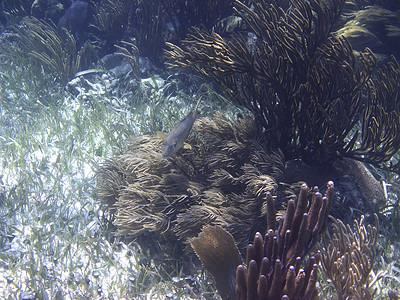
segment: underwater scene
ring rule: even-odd
[[[216,299],[229,300],[400,299],[400,1],[384,0],[1,0],[0,5],[0,299]]]

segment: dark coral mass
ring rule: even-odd
[[[400,86],[400,69],[395,57],[388,57],[383,65],[368,47],[357,53],[345,37],[331,30],[340,19],[345,2],[341,0],[319,1],[308,1],[282,2],[280,7],[267,1],[254,1],[254,5],[248,6],[239,1],[234,3],[236,14],[245,22],[247,31],[228,36],[195,28],[179,46],[167,42],[170,50],[166,52],[169,67],[194,71],[218,83],[233,103],[249,109],[254,115],[258,124],[264,128],[263,139],[268,146],[281,149],[287,159],[300,158],[308,164],[320,164],[339,157],[349,157],[376,164],[388,162],[389,169],[399,172],[400,165],[394,155],[400,149],[400,111],[397,91]]]

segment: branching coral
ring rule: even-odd
[[[369,289],[368,278],[374,264],[376,252],[378,233],[379,229],[377,216],[375,214],[375,226],[370,225],[366,226],[363,224],[364,220],[364,216],[361,217],[360,221],[355,221],[355,228],[353,231],[349,225],[345,225],[339,220],[334,220],[332,234],[327,237],[320,248],[322,265],[327,276],[332,282],[336,289],[339,300],[344,299],[373,299]]]
[[[123,34],[125,30],[128,26],[130,6],[129,5],[129,1],[125,0],[112,1],[110,0],[103,0],[100,5],[97,9],[97,13],[95,16],[95,25],[99,30],[105,34],[107,39],[118,40]]]
[[[32,62],[41,65],[47,72],[56,74],[59,80],[64,84],[73,78],[76,72],[80,70],[82,55],[85,50],[84,46],[81,51],[77,52],[75,39],[68,31],[64,30],[60,34],[57,29],[45,22],[32,17],[25,17],[20,27],[14,28],[16,38],[13,47],[12,55],[17,62],[19,56],[24,57],[28,54],[32,58]]]
[[[183,149],[167,160],[161,157],[162,141],[156,137],[135,137],[130,140],[128,146],[129,152],[108,161],[99,171],[98,184],[100,200],[116,210],[116,222],[120,234],[137,236],[145,232],[155,232],[173,240],[177,238],[183,241],[198,234],[203,226],[208,224],[219,225],[227,229],[241,244],[246,245],[250,229],[257,230],[257,223],[266,217],[266,210],[263,196],[267,192],[275,193],[277,186],[275,178],[279,178],[283,167],[281,153],[267,155],[256,139],[257,132],[252,118],[243,118],[232,124],[220,114],[213,119],[201,119],[195,123],[192,134],[187,141],[193,148],[189,151]]]
[[[400,24],[396,13],[396,9],[390,10],[383,7],[381,2],[380,5],[368,5],[363,9],[347,14],[350,18],[343,27],[338,30],[336,34],[346,37],[352,45],[355,50],[362,51],[367,46],[377,53],[386,53],[393,54],[397,57],[399,57],[399,48]]]
[[[243,300],[260,299],[315,299],[317,295],[316,285],[317,279],[317,265],[319,261],[319,255],[312,256],[303,270],[300,266],[303,259],[319,239],[320,234],[325,230],[327,218],[333,198],[333,183],[329,182],[325,198],[319,193],[318,188],[314,188],[310,204],[307,197],[309,191],[305,184],[301,187],[297,202],[289,199],[285,217],[279,221],[278,230],[276,224],[276,213],[273,197],[268,193],[266,197],[268,231],[263,240],[261,233],[255,235],[253,243],[247,247],[246,266],[239,265],[236,271],[236,291],[230,290],[231,286],[230,273],[233,268],[232,264],[238,264],[235,247],[229,246],[232,242],[230,237],[223,233],[220,228],[206,227],[198,237],[191,239],[191,245],[207,270],[212,274],[216,281],[217,286],[223,299],[232,299],[235,294],[237,299]],[[227,257],[231,258],[228,262]]]
[[[116,52],[116,55],[119,55],[127,59],[127,60],[131,66],[132,70],[133,73],[135,78],[138,79],[140,78],[139,55],[139,49],[132,43],[125,41],[121,41],[122,46],[116,45],[114,46],[120,51]]]
[[[264,129],[264,140],[269,146],[281,149],[287,158],[301,158],[309,163],[322,163],[339,156],[346,156],[373,163],[379,163],[390,160],[394,152],[400,148],[400,136],[395,133],[400,124],[399,108],[392,111],[386,109],[387,103],[391,101],[388,95],[392,89],[399,91],[400,85],[397,79],[400,69],[394,57],[386,66],[382,67],[376,78],[374,71],[377,67],[376,57],[368,48],[356,58],[349,43],[344,39],[331,34],[331,29],[340,15],[344,0],[279,2],[279,6],[258,0],[251,9],[239,1],[235,1],[235,11],[245,22],[249,28],[251,39],[244,35],[234,35],[229,38],[224,38],[216,33],[209,33],[205,30],[195,29],[182,43],[182,48],[168,43],[171,50],[166,53],[171,67],[193,70],[216,81],[223,89],[233,102],[249,109]],[[399,171],[399,165],[391,165],[392,169]],[[398,99],[398,93],[391,96]],[[378,93],[385,97],[377,97]]]
[[[317,279],[317,266],[319,259],[319,255],[311,257],[304,270],[300,268],[300,262],[315,244],[326,227],[326,222],[333,199],[333,183],[329,182],[326,196],[322,197],[317,188],[314,188],[312,200],[307,211],[308,204],[307,195],[308,189],[305,184],[301,188],[297,203],[292,200],[288,201],[288,206],[284,220],[280,225],[275,235],[275,210],[271,195],[267,195],[268,211],[268,232],[263,240],[261,234],[256,234],[253,244],[247,247],[247,267],[239,266],[237,270],[236,294],[238,299],[278,299],[282,298],[289,299],[316,299],[317,295],[316,283]]]

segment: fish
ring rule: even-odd
[[[164,145],[162,155],[164,158],[168,158],[175,154],[179,150],[183,147],[183,148],[188,149],[192,149],[190,145],[185,142],[191,131],[193,125],[199,112],[198,107],[201,99],[201,95],[197,103],[195,109],[188,114],[183,120],[178,123],[168,135],[162,132],[157,132],[157,135],[164,141]]]

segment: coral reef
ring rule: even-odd
[[[256,225],[266,218],[266,209],[264,196],[266,192],[275,193],[277,188],[275,178],[279,178],[283,166],[281,154],[278,152],[267,155],[266,151],[258,144],[257,138],[258,134],[253,119],[249,117],[242,118],[232,124],[221,115],[217,115],[212,119],[202,118],[196,122],[187,142],[192,146],[192,150],[181,150],[168,160],[161,157],[162,142],[159,138],[150,136],[137,136],[129,140],[127,153],[107,161],[99,171],[98,185],[100,200],[115,211],[119,234],[137,236],[145,232],[152,232],[172,240],[178,239],[183,241],[198,234],[205,224],[219,225],[228,230],[241,245],[247,245],[250,233],[259,230]]]
[[[285,216],[276,233],[275,210],[271,195],[267,195],[268,211],[268,232],[263,240],[261,234],[257,233],[252,244],[248,246],[246,258],[247,266],[238,266],[236,280],[236,291],[237,299],[278,299],[282,298],[289,299],[316,299],[317,295],[316,283],[317,279],[317,266],[319,259],[319,255],[311,256],[304,269],[300,269],[300,263],[304,257],[317,242],[321,233],[325,230],[328,214],[333,201],[333,182],[329,182],[326,196],[322,197],[317,188],[313,189],[313,196],[308,209],[307,186],[302,185],[297,203],[292,200],[289,201]]]
[[[271,194],[267,193],[266,199],[268,231],[263,240],[261,233],[256,233],[253,243],[247,246],[246,265],[239,265],[236,256],[238,251],[234,246],[233,239],[223,232],[221,228],[205,227],[199,237],[191,239],[191,245],[207,270],[213,275],[218,289],[223,299],[232,299],[236,293],[236,299],[316,299],[317,295],[316,283],[317,279],[317,265],[319,261],[319,254],[311,256],[303,270],[300,266],[304,258],[318,241],[320,235],[326,228],[327,219],[333,199],[334,183],[329,181],[325,197],[320,194],[317,187],[313,188],[310,204],[308,200],[309,189],[305,184],[301,187],[297,202],[289,199],[285,216],[281,218],[277,228],[275,205]],[[234,292],[231,277],[232,264],[237,264],[235,290]]]
[[[263,141],[271,147],[282,150],[286,159],[299,158],[309,164],[321,164],[338,157],[349,157],[376,164],[390,161],[394,153],[400,149],[400,137],[397,133],[400,125],[399,107],[388,108],[398,96],[400,67],[394,57],[382,66],[378,66],[376,56],[368,49],[355,56],[347,39],[336,36],[331,32],[335,22],[339,19],[344,4],[343,0],[281,2],[277,5],[262,0],[254,1],[252,9],[239,1],[235,1],[235,12],[247,24],[248,32],[227,37],[200,29],[194,29],[182,43],[182,47],[168,43],[171,50],[166,52],[170,67],[194,71],[217,82],[233,102],[250,110],[263,128]],[[400,171],[400,166],[395,159],[387,165],[393,170]]]
[[[393,257],[387,254],[371,272],[374,263],[378,226],[364,226],[364,219],[356,223],[356,232],[336,221],[331,244],[326,243],[320,254],[313,252],[313,247],[326,227],[326,218],[332,202],[333,186],[329,184],[326,199],[316,190],[302,186],[297,199],[298,180],[335,181],[335,191],[340,184],[335,174],[346,175],[345,184],[355,179],[360,191],[349,184],[347,192],[339,195],[341,210],[333,211],[344,219],[375,210],[382,194],[362,160],[400,172],[399,102],[400,68],[395,58],[376,55],[372,51],[399,54],[399,13],[379,6],[364,7],[375,0],[356,0],[364,10],[348,15],[341,12],[352,1],[338,0],[242,0],[2,0],[0,4],[1,48],[0,52],[1,146],[2,174],[0,178],[1,233],[0,298],[62,298],[64,294],[74,298],[149,298],[148,291],[155,297],[195,298],[209,289],[209,281],[204,275],[187,278],[179,267],[188,263],[186,256],[170,257],[169,253],[190,244],[214,278],[223,299],[314,299],[316,295],[317,265],[321,259],[341,297],[371,299],[374,295],[368,276],[374,271],[390,267],[393,271],[387,277],[389,284],[376,292],[383,294],[392,289],[389,299],[398,299],[398,248],[392,247]],[[240,116],[234,124],[220,115],[197,121],[188,140],[193,149],[182,149],[170,159],[161,158],[162,143],[156,136],[136,136],[129,139],[127,152],[106,161],[99,171],[97,184],[100,199],[114,215],[108,221],[115,221],[119,234],[137,237],[141,247],[122,237],[112,237],[101,219],[104,215],[93,196],[93,170],[99,161],[120,151],[126,135],[152,132],[180,109],[183,82],[169,81],[177,75],[158,70],[153,72],[151,61],[159,63],[164,41],[176,41],[188,32],[192,32],[182,44],[171,45],[169,65],[203,74],[221,86],[231,101],[250,110],[255,118]],[[80,70],[87,67],[88,49],[98,58],[115,51],[108,59],[125,58],[132,68],[116,59],[112,68],[102,63],[83,73],[65,90],[58,82],[65,85]],[[399,224],[399,200],[390,202],[390,192],[382,212],[391,218],[393,229]],[[230,31],[223,28],[228,19],[240,24]],[[147,248],[161,245],[162,259]],[[393,8],[400,5],[390,0],[378,0]],[[205,105],[208,112],[216,108],[208,98]],[[243,262],[240,253],[246,246],[247,256]],[[285,217],[278,220],[283,208],[287,208]],[[194,90],[194,85],[186,84],[184,89]],[[170,293],[161,286],[172,286]],[[151,58],[139,60],[139,54]],[[97,45],[84,44],[89,40]]]
[[[335,185],[335,192],[336,198],[330,213],[333,216],[339,218],[345,223],[352,223],[354,219],[358,218],[363,214],[372,214],[380,209],[386,202],[386,198],[380,181],[376,179],[367,165],[359,161],[348,158],[332,160],[328,165],[317,166],[304,164],[301,160],[294,160],[286,161],[285,165],[285,169],[282,176],[282,182],[288,183],[304,181],[318,186],[322,186],[331,179],[334,179]]]
[[[368,279],[374,264],[376,254],[379,225],[377,214],[375,216],[375,226],[368,225],[364,226],[364,216],[358,221],[354,221],[355,228],[354,230],[348,225],[339,220],[333,220],[332,229],[332,233],[326,237],[320,247],[321,258],[322,266],[326,275],[332,282],[336,289],[339,300],[346,299],[374,299],[370,291]]]

